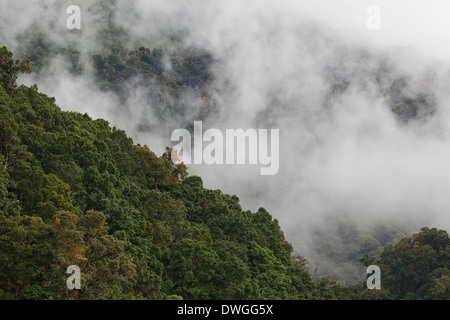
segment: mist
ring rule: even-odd
[[[56,56],[43,71],[19,78],[27,86],[36,83],[41,91],[55,98],[62,110],[85,112],[94,118],[103,118],[119,128],[126,130],[136,143],[147,144],[156,154],[162,154],[166,146],[174,145],[170,140],[172,130],[192,125],[198,112],[194,94],[185,96],[187,115],[158,121],[153,103],[137,78],[123,84],[129,96],[124,102],[112,93],[100,90],[95,83],[90,55],[109,50],[96,41],[98,35],[112,24],[126,30],[129,50],[142,46],[177,51],[176,46],[166,38],[174,34],[183,34],[181,46],[206,51],[215,59],[214,82],[210,90],[218,108],[202,121],[204,129],[280,129],[280,170],[275,176],[261,176],[257,165],[190,165],[190,175],[201,175],[206,187],[237,195],[243,208],[254,211],[263,206],[278,220],[287,240],[293,244],[294,252],[314,261],[320,258],[313,245],[315,235],[333,233],[338,218],[346,219],[364,230],[383,222],[415,233],[424,225],[450,230],[450,169],[449,55],[450,47],[445,39],[449,24],[444,14],[450,6],[446,1],[379,1],[375,2],[350,0],[340,1],[215,1],[193,0],[177,1],[157,0],[77,2],[8,0],[0,4],[0,42],[14,52],[24,44],[20,37],[30,29],[40,29],[56,45],[78,49],[84,68],[80,74],[72,74],[68,62]],[[400,121],[392,111],[392,89],[402,80],[400,96],[413,97],[423,93],[432,97],[433,109],[419,108],[419,116],[411,121]],[[78,4],[82,11],[82,28],[78,32],[66,29],[66,8],[72,4]],[[381,8],[381,30],[368,30],[366,8],[373,3]]]

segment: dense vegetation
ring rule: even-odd
[[[334,227],[320,228],[315,229],[310,246],[314,256],[310,258],[311,262],[310,271],[314,279],[326,276],[337,280],[342,283],[348,284],[364,282],[366,273],[366,268],[360,262],[361,256],[366,255],[375,258],[379,258],[386,247],[395,244],[407,236],[409,233],[401,230],[397,227],[390,226],[387,222],[371,225],[363,228],[346,215],[342,214],[334,219],[329,218],[329,223]]]
[[[39,92],[37,87],[16,86],[14,80],[23,62],[12,62],[11,55],[6,48],[2,48],[2,82],[0,88],[0,145],[1,149],[0,220],[0,296],[5,299],[174,299],[301,299],[334,298],[348,291],[338,286],[333,287],[324,282],[313,282],[303,259],[290,257],[292,247],[285,240],[277,222],[262,208],[254,213],[242,210],[237,197],[224,194],[218,190],[203,189],[201,177],[189,177],[183,165],[174,166],[170,159],[170,149],[159,158],[146,146],[136,146],[123,131],[113,128],[104,120],[93,120],[86,114],[61,111],[53,99]],[[66,288],[66,266],[78,264],[82,271],[82,289],[71,291]]]
[[[364,290],[364,285],[345,287],[330,278],[313,279],[307,268],[307,262],[300,256],[291,256],[292,246],[285,240],[277,221],[263,208],[254,213],[242,210],[238,197],[203,188],[201,177],[189,176],[186,167],[172,164],[170,148],[161,156],[157,156],[146,146],[135,145],[123,130],[111,127],[107,121],[100,119],[94,121],[86,114],[61,111],[53,99],[38,91],[37,87],[16,86],[17,73],[31,71],[29,61],[16,61],[4,46],[0,52],[0,297],[4,299],[364,299],[450,299],[450,239],[445,231],[425,228],[418,234],[382,249],[387,244],[395,240],[394,232],[380,229],[378,233],[370,236],[354,232],[350,226],[342,225],[338,231],[347,247],[342,257],[355,259],[366,253],[362,264],[378,264],[382,271],[382,290]],[[139,75],[145,82],[157,77],[161,87],[152,86],[152,93],[162,110],[183,110],[172,97],[189,88],[196,88],[203,99],[209,99],[206,87],[212,77],[208,71],[212,58],[205,54],[172,56],[172,74],[161,72],[161,52],[157,49],[137,48],[125,56],[94,56],[99,86],[122,95],[119,84],[122,80]],[[78,264],[82,271],[82,290],[68,290],[66,286],[66,267]],[[317,241],[319,248],[336,241],[321,234]],[[366,245],[354,247],[355,239]]]
[[[366,255],[361,260],[365,265],[374,264],[379,266],[383,275],[382,290],[375,294],[379,297],[398,299],[422,299],[445,300],[450,299],[450,238],[446,231],[433,228],[423,227],[420,233],[415,234],[411,237],[402,239],[398,244],[386,247],[379,258],[371,258]],[[371,296],[366,291],[363,296]]]
[[[69,70],[74,75],[82,74],[86,68],[86,64],[93,64],[93,77],[98,88],[115,96],[124,103],[130,96],[130,87],[136,87],[141,88],[149,105],[153,107],[153,114],[162,121],[175,118],[185,125],[191,124],[181,119],[205,119],[219,108],[213,97],[212,85],[214,78],[213,74],[214,62],[213,57],[207,52],[193,48],[180,47],[174,48],[176,41],[172,40],[165,48],[148,48],[141,46],[129,51],[125,46],[126,34],[123,29],[110,25],[108,29],[101,32],[98,39],[102,49],[100,53],[90,54],[87,62],[80,59],[80,54],[74,47],[62,47],[52,43],[44,33],[36,31],[29,31],[20,37],[21,46],[18,54],[21,58],[30,60],[33,70],[40,74],[44,73],[53,58],[58,57],[63,59],[70,65]],[[140,131],[147,131],[152,128],[147,128],[142,123]]]

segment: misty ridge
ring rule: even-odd
[[[201,176],[206,187],[238,196],[243,209],[256,210],[264,206],[278,222],[286,238],[293,246],[294,252],[307,258],[314,276],[329,275],[346,282],[365,279],[364,268],[357,261],[363,253],[380,254],[380,246],[395,242],[427,225],[449,230],[450,150],[449,65],[443,61],[426,58],[415,51],[399,47],[381,48],[330,28],[306,13],[292,1],[95,1],[77,0],[82,11],[81,30],[67,30],[66,25],[68,3],[61,1],[19,1],[2,1],[0,5],[0,42],[14,52],[17,59],[31,59],[33,74],[20,76],[19,81],[27,85],[37,84],[40,90],[55,98],[61,109],[90,114],[92,118],[102,118],[127,132],[136,143],[146,144],[157,154],[162,154],[167,146],[171,146],[171,133],[179,127],[193,131],[193,121],[203,121],[203,129],[280,129],[279,173],[272,176],[259,176],[259,167],[248,165],[189,165],[189,174]]]

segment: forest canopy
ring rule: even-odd
[[[330,278],[313,279],[305,258],[292,255],[292,245],[286,241],[278,222],[263,207],[255,212],[243,210],[237,196],[204,188],[201,177],[189,175],[185,165],[174,165],[170,159],[170,147],[159,157],[148,146],[135,145],[125,132],[101,119],[94,120],[87,114],[61,111],[54,99],[39,91],[37,86],[17,86],[18,73],[31,72],[30,61],[16,61],[6,47],[1,47],[0,52],[0,268],[0,299],[302,299],[450,299],[450,241],[446,231],[426,228],[411,238],[406,238],[393,246],[387,246],[380,256],[363,256],[362,263],[379,264],[384,275],[383,290],[365,290],[365,284],[345,286]],[[164,77],[159,68],[160,51],[140,48],[132,51],[121,69],[105,57],[95,56],[95,64],[99,71],[107,70],[99,80],[108,89],[118,85],[121,73],[141,72]],[[209,56],[189,57],[180,58],[195,77],[180,75],[172,84],[177,91],[184,86],[200,86],[208,81]],[[81,290],[68,290],[66,267],[77,264],[81,270]]]

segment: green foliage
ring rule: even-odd
[[[156,109],[155,113],[161,121],[180,117],[186,114],[185,97],[189,98],[199,111],[197,118],[202,120],[209,115],[215,106],[209,88],[213,80],[213,75],[212,71],[213,63],[212,57],[208,53],[192,51],[173,53],[160,48],[151,49],[143,47],[129,51],[128,55],[124,55],[122,50],[114,50],[108,55],[97,54],[92,56],[98,87],[104,91],[113,92],[123,99],[127,99],[128,91],[123,83],[127,81],[136,81],[136,85],[140,86],[146,91],[148,99]],[[142,130],[146,129],[143,124]]]
[[[7,91],[2,83],[0,87],[0,157],[2,165],[0,169],[0,240],[1,296],[7,299],[281,299],[317,298],[311,293],[314,285],[304,265],[293,265],[290,259],[291,245],[285,241],[277,221],[263,208],[254,213],[242,210],[237,197],[224,194],[218,190],[206,190],[200,177],[189,177],[185,167],[172,164],[170,147],[160,158],[146,146],[135,145],[125,132],[111,127],[106,120],[92,120],[88,115],[61,111],[55,104],[55,100],[39,92],[36,86],[18,88],[13,92]],[[129,69],[131,74],[145,72],[159,74],[175,86],[199,86],[208,79],[207,70],[202,68],[203,59],[192,55],[172,57],[178,62],[173,75],[163,75],[162,68],[163,51],[140,49],[132,54],[121,64],[122,55],[117,52],[104,61],[97,57],[104,68]],[[65,269],[70,265],[78,265],[81,270],[81,290],[67,290]]]
[[[386,247],[379,259],[372,261],[380,267],[382,276],[382,287],[390,292],[394,299],[449,299],[450,253],[450,239],[446,231],[433,228],[423,227],[420,233],[416,234],[409,238],[404,238],[397,245]]]
[[[413,120],[422,119],[434,114],[436,111],[436,104],[435,97],[430,94],[426,93],[420,93],[415,96],[407,96],[401,95],[392,97],[393,102],[391,108],[392,112],[396,115],[400,122],[407,123]],[[397,90],[390,88],[396,92]],[[395,87],[396,83],[392,86]]]
[[[79,266],[82,271],[81,291],[75,291],[70,294],[76,299],[96,299],[101,297],[110,298],[119,292],[114,291],[115,286],[126,286],[128,281],[135,276],[135,266],[132,261],[131,255],[124,252],[125,243],[108,234],[108,229],[106,225],[106,218],[103,213],[90,210],[80,219],[68,212],[61,212],[56,215],[54,226],[59,247],[64,257],[66,266],[74,264]],[[125,294],[122,290],[119,294]]]
[[[392,300],[394,299],[391,293],[388,289],[380,288],[382,289],[371,289],[373,290],[368,289],[362,290],[359,294],[358,292],[357,299],[360,300]]]
[[[0,259],[0,290],[2,290],[4,299],[56,299],[62,297],[61,290],[58,290],[64,282],[64,275],[58,267],[61,262],[61,255],[58,250],[54,233],[51,226],[45,223],[38,217],[23,216],[7,218],[0,216],[0,246],[1,250]]]
[[[31,69],[30,62],[27,60],[22,61],[18,60],[13,60],[13,54],[4,47],[0,47],[0,85],[9,93],[14,93],[17,88],[16,80],[19,74],[24,72],[31,73]]]
[[[342,216],[338,218],[329,218],[325,228],[314,233],[312,244],[313,250],[317,253],[315,261],[317,268],[314,272],[314,278],[327,277],[333,278],[348,284],[355,284],[359,283],[364,279],[365,271],[360,262],[360,258],[370,259],[363,265],[368,265],[375,264],[376,259],[382,254],[384,247],[394,244],[407,235],[397,228],[390,227],[385,224],[377,224],[364,229],[358,227],[356,223],[352,222],[350,217]]]

